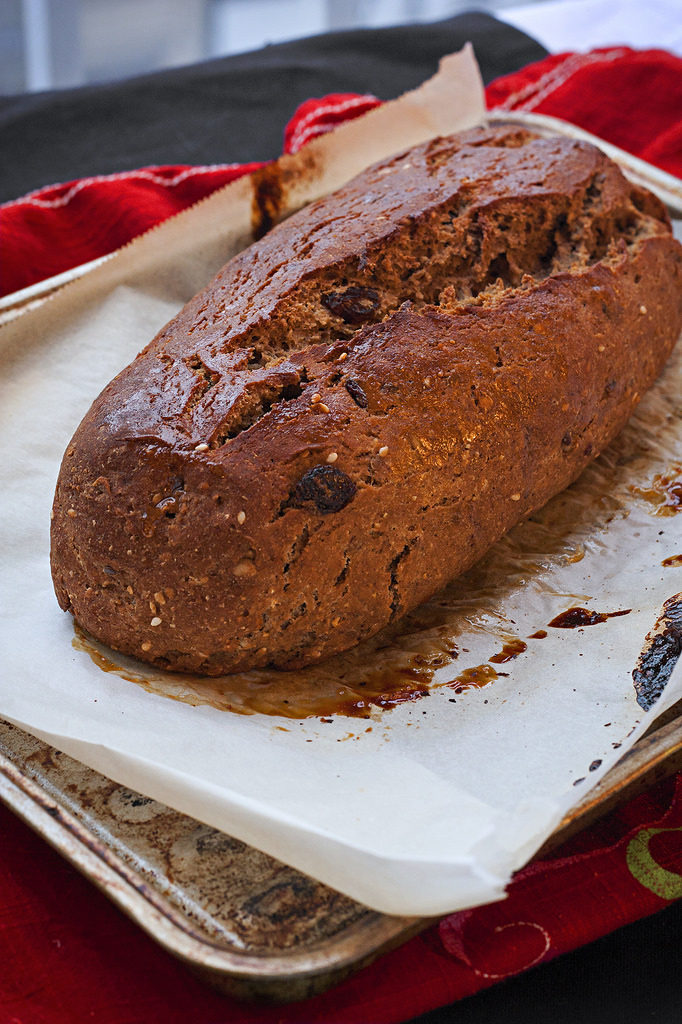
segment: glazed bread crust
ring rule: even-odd
[[[231,261],[99,396],[78,429],[63,459],[52,514],[52,571],[58,600],[90,634],[118,650],[168,669],[212,675],[266,666],[295,668],[346,649],[412,608],[472,564],[509,529],[568,485],[622,428],[640,397],[658,376],[682,328],[682,253],[659,201],[629,183],[599,150],[573,141],[540,139],[519,130],[483,128],[426,144],[371,168],[338,192],[301,210]]]

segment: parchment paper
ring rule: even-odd
[[[168,688],[179,700],[148,691],[122,674],[102,671],[87,652],[73,647],[73,621],[56,606],[49,573],[49,513],[61,455],[83,413],[101,388],[236,249],[250,240],[251,180],[242,179],[123,250],[104,265],[0,330],[2,460],[0,464],[2,593],[0,715],[119,782],[236,836],[385,913],[434,915],[500,898],[512,872],[526,862],[559,822],[665,708],[682,695],[682,673],[678,665],[658,703],[646,713],[637,703],[631,673],[666,600],[682,590],[682,567],[661,562],[682,553],[682,516],[661,515],[666,490],[656,474],[679,474],[682,446],[682,360],[678,354],[620,439],[571,489],[501,542],[479,566],[411,619],[408,630],[381,654],[371,645],[349,656],[349,676],[377,657],[402,659],[427,648],[429,637],[447,635],[459,653],[436,669],[430,696],[361,719],[338,716],[298,720],[261,714],[236,714],[201,703],[201,685],[169,677]],[[322,193],[372,161],[424,138],[470,125],[483,116],[481,81],[469,50],[447,60],[439,76],[417,91],[324,138],[283,164],[290,207]],[[577,604],[601,612],[629,611],[578,631],[547,627],[554,616]],[[484,686],[472,686],[470,669],[478,670],[512,638],[522,639],[528,648],[510,661],[494,663],[498,676]]]

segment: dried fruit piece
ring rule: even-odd
[[[379,295],[376,290],[368,287],[350,286],[342,292],[330,292],[322,295],[321,300],[324,306],[335,315],[341,317],[347,324],[361,324],[370,319],[379,306]]]
[[[292,492],[288,503],[289,507],[301,507],[310,502],[323,514],[340,511],[352,500],[356,492],[356,484],[344,473],[332,465],[318,465],[307,471],[300,479]]]

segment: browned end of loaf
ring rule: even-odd
[[[438,139],[371,168],[335,194],[306,207],[230,262],[102,393],[82,422],[65,455],[55,496],[52,539],[53,578],[59,601],[92,634],[117,649],[169,669],[215,674],[269,665],[292,668],[346,649],[410,609],[470,565],[510,528],[569,484],[622,428],[636,403],[660,372],[682,327],[682,257],[660,202],[626,181],[616,166],[591,146],[497,128]]]

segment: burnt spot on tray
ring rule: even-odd
[[[650,710],[660,697],[682,652],[682,594],[676,594],[664,603],[661,614],[652,630],[647,634],[645,643],[632,674],[638,704],[646,711]]]
[[[379,293],[374,288],[359,286],[351,286],[340,292],[329,292],[321,296],[321,302],[333,315],[340,317],[346,324],[360,325],[372,318],[380,303]]]
[[[337,512],[344,508],[354,498],[356,491],[356,485],[345,473],[331,465],[318,465],[307,471],[296,484],[283,506],[282,511],[289,507],[302,508],[312,504],[322,514]]]

